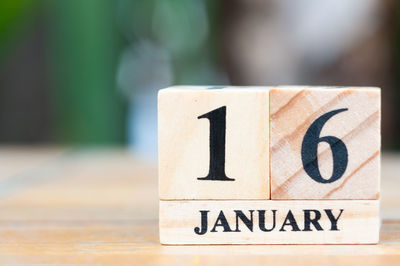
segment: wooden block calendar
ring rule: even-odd
[[[165,244],[370,244],[379,242],[380,144],[380,88],[301,87],[289,86],[270,87],[188,86],[176,86],[159,91],[158,100],[160,228],[160,243]]]

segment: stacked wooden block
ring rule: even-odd
[[[164,244],[348,244],[377,243],[379,239],[380,145],[380,88],[296,87],[284,86],[271,88],[263,87],[222,87],[178,86],[160,90],[158,95],[159,153],[160,242]]]

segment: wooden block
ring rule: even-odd
[[[234,87],[214,88],[189,86],[183,87],[179,86],[160,90],[158,96],[159,150],[159,195],[161,199],[270,199],[269,180],[269,141],[268,115],[269,109],[268,88],[247,87],[239,89]]]
[[[244,201],[213,201],[160,201],[159,227],[160,235],[160,243],[165,244],[370,244],[379,242],[379,200],[331,200],[305,201],[301,200],[283,201],[266,200]]]
[[[379,199],[380,188],[380,88],[334,88],[312,87],[278,87],[270,91],[270,141],[271,199]]]

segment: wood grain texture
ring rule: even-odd
[[[269,177],[268,114],[268,88],[246,87],[239,89],[232,87],[208,90],[204,87],[174,87],[160,91],[158,97],[159,163],[159,191],[160,199],[270,199]],[[210,150],[210,122],[206,119],[199,119],[197,117],[226,105],[226,121],[225,170],[227,176],[236,181],[212,181],[198,180],[197,178],[207,176],[209,170]]]
[[[313,265],[400,265],[400,199],[398,191],[400,184],[400,154],[383,154],[382,163],[382,181],[381,214],[383,221],[380,233],[380,240],[378,245],[234,245],[168,246],[159,244],[158,217],[157,165],[142,160],[124,149],[104,149],[80,150],[50,149],[43,147],[0,147],[0,194],[0,263],[10,265],[44,264],[157,265]]]
[[[271,199],[378,199],[380,191],[380,89],[374,88],[334,88],[312,87],[278,87],[270,90],[270,143]],[[323,126],[320,137],[333,136],[340,139],[346,146],[348,153],[348,165],[343,175],[337,180],[331,183],[319,183],[313,180],[304,170],[301,155],[302,142],[307,131],[315,120],[328,112],[344,108],[349,109],[331,117]],[[332,175],[333,161],[331,148],[327,143],[321,142],[318,146],[318,164],[322,177],[327,179]]]
[[[304,201],[300,200],[282,201],[265,200],[263,201],[160,201],[160,243],[165,244],[365,244],[378,243],[379,237],[379,201],[338,200],[334,201]]]

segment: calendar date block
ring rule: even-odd
[[[268,87],[221,87],[179,86],[160,90],[158,96],[159,156],[159,193],[160,199],[168,200],[217,199],[270,199],[269,178],[269,98]]]
[[[379,199],[380,189],[380,88],[334,88],[312,87],[278,87],[270,90],[270,143],[271,199]]]
[[[160,201],[159,227],[160,231],[160,243],[165,244],[175,244],[179,245],[190,244],[373,244],[379,242],[379,200],[316,200],[312,201],[296,200],[277,201],[273,200],[257,200],[215,201],[209,200],[207,201]]]

